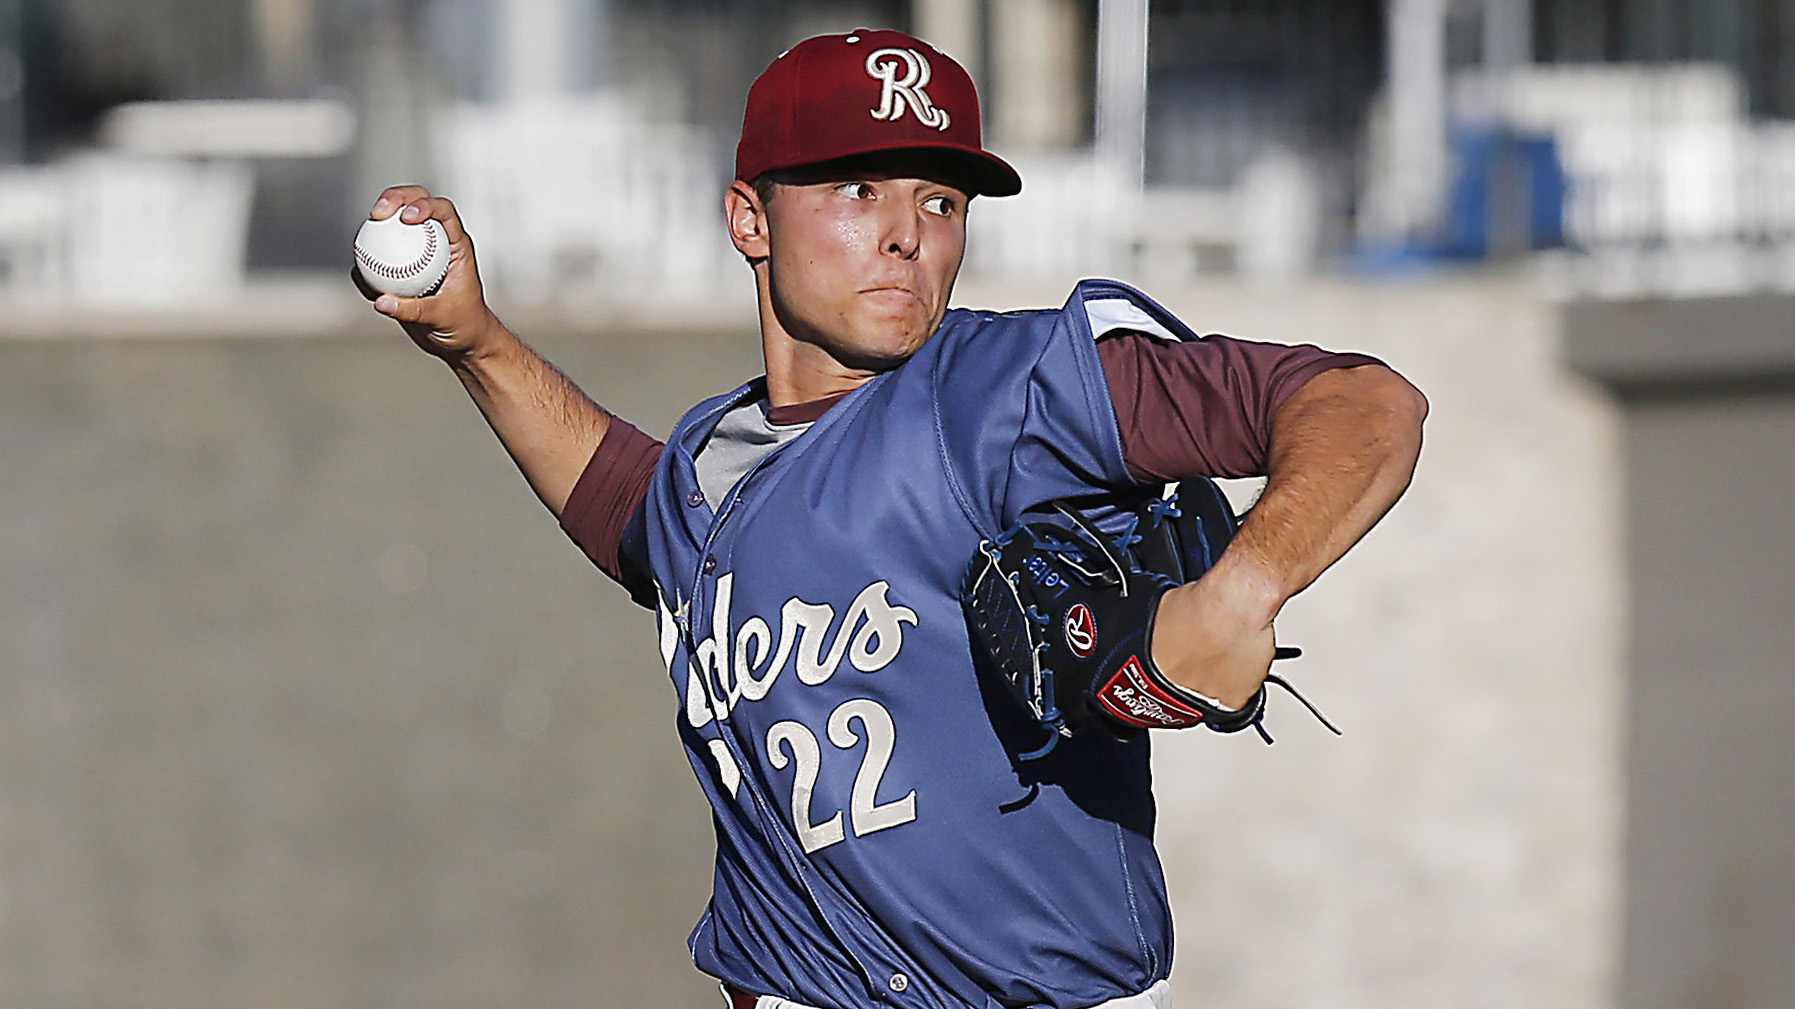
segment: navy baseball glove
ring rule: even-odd
[[[1016,696],[1049,734],[1047,744],[1027,757],[1045,753],[1061,738],[1095,721],[1123,738],[1144,729],[1204,726],[1222,733],[1253,727],[1270,743],[1262,724],[1265,701],[1263,685],[1247,704],[1236,710],[1170,681],[1155,665],[1148,650],[1160,598],[1167,590],[1201,576],[1216,562],[1238,526],[1238,519],[1213,480],[1185,480],[1175,496],[1151,499],[1131,515],[1119,535],[1107,536],[1064,500],[1051,503],[1052,514],[1027,519],[980,545],[971,562],[962,601],[977,643]],[[1293,693],[1332,730],[1332,726],[1276,674],[1267,677]],[[1298,649],[1278,648],[1277,659],[1296,657]]]

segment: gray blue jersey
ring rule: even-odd
[[[1141,991],[1170,971],[1171,925],[1162,875],[1151,841],[1154,818],[1147,745],[1084,732],[1040,760],[1019,760],[1039,742],[1021,708],[976,668],[958,592],[972,551],[1032,507],[1057,497],[1132,489],[1094,340],[1112,324],[1195,338],[1146,296],[1117,283],[1085,281],[1062,310],[1002,314],[954,310],[912,359],[846,396],[801,435],[763,458],[714,509],[698,486],[693,459],[723,413],[765,391],[758,382],[698,405],[677,425],[657,466],[635,538],[660,593],[660,647],[680,697],[679,732],[714,812],[718,845],[713,900],[690,938],[697,967],[742,988],[838,1009],[883,1005],[931,1009],[1042,1006],[1070,1009]]]

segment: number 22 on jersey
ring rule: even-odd
[[[826,727],[829,741],[843,756],[865,743],[845,813],[856,838],[906,823],[916,819],[916,794],[914,789],[898,799],[881,804],[875,799],[895,746],[895,727],[889,712],[874,700],[859,698],[847,700],[831,713]],[[767,735],[768,760],[776,770],[793,769],[790,813],[797,837],[806,855],[845,839],[843,811],[839,808],[821,822],[815,821],[816,785],[825,755],[814,733],[801,722],[785,720],[771,726]],[[865,733],[864,737],[854,729],[856,721]]]

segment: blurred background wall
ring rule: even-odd
[[[1795,759],[1787,505],[1795,488],[1795,0],[1156,0],[0,0],[0,1006],[711,1005],[682,945],[708,891],[709,822],[668,726],[674,712],[650,625],[562,539],[454,383],[349,291],[347,244],[381,186],[419,180],[458,200],[498,310],[606,405],[661,435],[686,404],[757,373],[749,277],[717,225],[744,93],[764,64],[807,33],[882,24],[916,31],[968,65],[984,92],[990,144],[1024,172],[1023,196],[977,203],[958,303],[998,309],[1059,302],[1081,274],[1138,282],[1201,330],[1372,352],[1411,376],[1434,403],[1417,485],[1364,545],[1288,608],[1280,632],[1306,647],[1302,688],[1348,728],[1342,740],[1280,715],[1279,745],[1179,734],[1158,741],[1162,846],[1180,923],[1177,997],[1183,1005],[1777,1007],[1795,1004]]]

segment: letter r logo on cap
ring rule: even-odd
[[[901,118],[907,105],[921,124],[944,132],[950,124],[950,116],[945,110],[935,107],[925,90],[933,73],[927,59],[915,49],[888,47],[870,53],[865,64],[867,75],[881,82],[880,106],[869,112],[874,119],[892,121]]]

